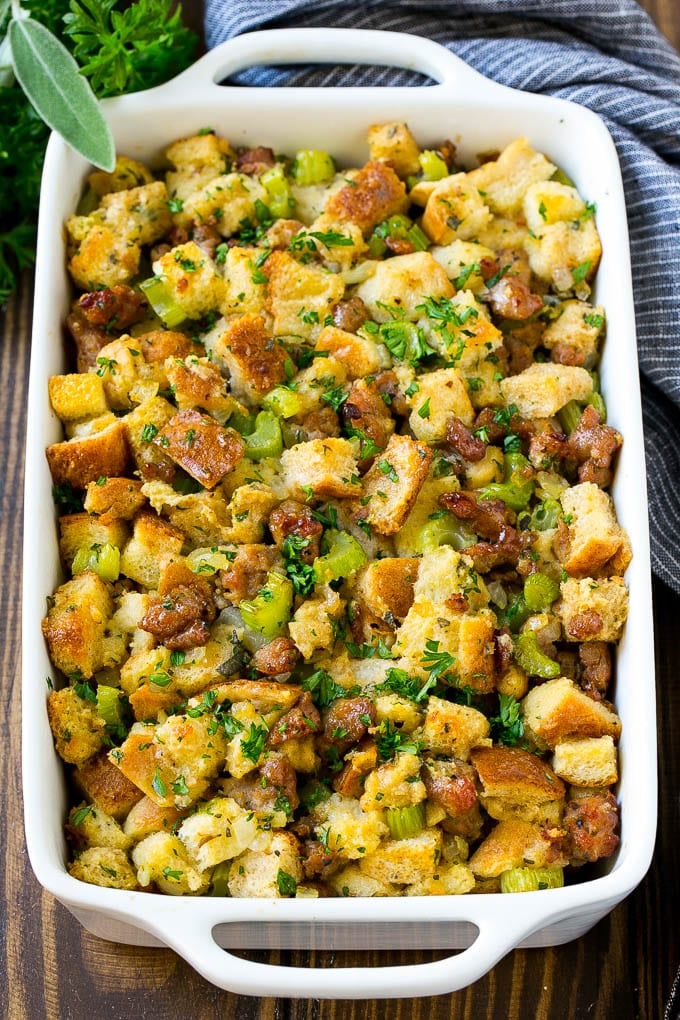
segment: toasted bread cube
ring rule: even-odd
[[[357,463],[354,448],[349,440],[343,438],[313,439],[284,450],[281,456],[281,464],[285,486],[293,497],[304,501],[309,493],[304,490],[311,490],[314,497],[323,499],[358,496],[360,492],[360,480],[357,473]]]
[[[266,274],[266,264],[261,270],[255,264],[256,259],[263,250],[235,246],[228,249],[224,263],[224,290],[219,307],[224,316],[253,314],[260,315],[265,312],[267,275]]]
[[[410,896],[451,895],[461,895],[471,891],[475,886],[475,879],[473,873],[467,865],[458,863],[441,863],[436,866],[435,873],[430,877],[408,884],[404,891],[404,895]]]
[[[218,367],[206,358],[199,359],[192,355],[183,362],[173,357],[167,360],[165,370],[168,382],[173,392],[179,411],[197,408],[207,411],[222,423],[240,406],[234,398],[226,392],[226,382]]]
[[[574,299],[563,302],[560,316],[549,324],[542,335],[541,345],[554,352],[553,356],[560,354],[568,356],[570,364],[590,366],[595,361],[598,349],[598,343],[605,321],[603,306],[593,306],[586,302]]]
[[[157,832],[148,836],[135,846],[131,856],[136,869],[139,885],[148,887],[152,882],[164,893],[170,895],[199,895],[207,891],[209,884],[209,875],[200,872],[181,841],[177,836],[164,832]]]
[[[97,357],[97,368],[92,370],[97,376],[102,378],[105,396],[109,406],[116,410],[129,410],[138,400],[133,399],[136,395],[136,388],[140,382],[139,372],[144,366],[144,360],[136,340],[128,336],[122,336],[101,347]]]
[[[106,225],[100,225],[93,221],[90,229],[85,232],[68,264],[70,274],[75,284],[83,290],[92,291],[127,283],[138,273],[141,254],[141,247],[137,244],[131,243],[113,227]],[[67,230],[72,237],[82,226],[75,221],[83,217],[75,217],[67,222]]]
[[[387,693],[379,696],[373,695],[376,711],[376,721],[378,725],[382,722],[387,720],[404,733],[411,733],[423,723],[425,710],[408,698],[402,697],[394,693]]]
[[[105,223],[114,228],[117,234],[125,237],[127,241],[139,245],[150,244],[164,236],[170,228],[172,220],[168,205],[168,196],[165,183],[161,181],[154,181],[138,187],[110,192],[103,196],[99,207],[102,212]]]
[[[414,556],[423,553],[422,539],[423,530],[428,524],[431,514],[441,509],[438,501],[440,495],[446,492],[459,489],[461,485],[455,476],[432,477],[434,470],[439,461],[433,459],[429,474],[422,486],[414,504],[400,530],[394,537],[395,548],[399,556]]]
[[[566,864],[567,860],[559,849],[559,842],[551,840],[551,831],[535,824],[521,820],[502,820],[496,825],[470,858],[469,865],[472,871],[478,877],[484,879],[499,877],[506,870],[519,867],[535,867],[558,866]]]
[[[574,280],[573,272],[578,266],[580,279],[587,281],[592,279],[597,269],[601,254],[601,245],[596,226],[592,219],[573,222],[558,222],[543,228],[536,237],[528,236],[523,243],[532,271],[541,279],[554,285],[559,292],[571,289],[578,281]]]
[[[147,796],[143,797],[131,808],[123,824],[123,831],[137,843],[152,833],[162,831],[171,831],[184,812],[174,807],[160,807]]]
[[[286,379],[286,364],[291,362],[286,349],[268,332],[263,317],[255,314],[247,314],[230,322],[226,330],[215,344],[215,353],[225,364],[229,372],[230,389],[236,395],[250,401],[255,400]]]
[[[534,742],[539,750],[548,748],[554,749],[559,742],[586,737],[601,737],[607,735],[617,740],[621,731],[621,719],[606,704],[592,700],[568,677],[561,677],[543,683],[533,688],[522,701],[522,714],[526,733]]]
[[[131,838],[125,834],[118,821],[99,806],[81,804],[78,808],[74,808],[69,814],[68,824],[71,829],[76,831],[79,841],[83,841],[90,847],[107,848],[128,851],[131,847],[133,842]]]
[[[172,480],[176,472],[176,468],[173,462],[165,453],[162,447],[154,444],[153,440],[161,429],[176,415],[176,408],[161,396],[153,396],[139,404],[121,419],[124,426],[127,439],[135,464],[143,478],[161,478],[167,481]]]
[[[488,205],[467,173],[458,173],[446,177],[439,181],[429,196],[422,219],[422,227],[432,242],[441,245],[448,245],[456,239],[470,240],[476,237],[480,229],[486,225],[491,217]]]
[[[546,362],[533,364],[517,375],[505,378],[500,383],[501,392],[507,405],[515,404],[523,418],[543,418],[552,417],[571,400],[585,401],[593,391],[592,377],[584,368],[568,365],[560,365]]]
[[[214,489],[221,480],[243,458],[244,445],[240,435],[233,429],[225,428],[212,418],[194,410],[184,410],[175,415],[163,428],[153,442],[192,477],[208,489]]]
[[[360,379],[379,372],[390,364],[385,347],[376,344],[373,340],[329,325],[321,331],[315,345],[315,350],[328,352],[331,357],[345,366],[349,380]]]
[[[371,161],[381,161],[389,163],[400,178],[404,179],[419,172],[420,166],[419,160],[420,148],[407,124],[400,122],[388,122],[369,126],[367,134],[367,139]]]
[[[460,289],[465,288],[476,295],[487,286],[480,270],[480,262],[485,259],[493,260],[496,256],[494,250],[482,244],[470,241],[465,241],[457,238],[450,243],[442,246],[435,246],[430,249],[430,253],[433,257],[445,270],[450,280]],[[456,284],[457,280],[464,281]]]
[[[557,614],[561,620],[567,640],[616,642],[620,639],[628,614],[628,590],[623,579],[619,577],[596,579],[589,578],[578,579],[570,578],[561,584],[561,598],[557,606]]]
[[[383,842],[377,851],[367,854],[358,867],[363,873],[388,884],[410,884],[430,878],[436,873],[442,850],[442,832],[437,829],[426,829],[412,837],[404,839],[388,839]]]
[[[318,237],[313,237],[317,253],[324,263],[335,272],[349,270],[359,257],[367,252],[368,246],[365,240],[360,226],[348,220],[338,222],[331,214],[323,213],[310,224],[308,232],[313,235],[339,234],[342,238],[343,243],[328,240],[327,245]]]
[[[424,800],[427,796],[425,787],[420,777],[421,762],[417,755],[402,752],[397,754],[393,759],[380,765],[366,776],[363,795],[359,798],[363,811],[379,811],[388,807],[404,807],[417,804]]]
[[[192,221],[201,222],[212,222],[222,236],[229,237],[240,230],[243,220],[252,220],[255,216],[255,202],[267,202],[267,191],[257,178],[239,173],[229,173],[210,179],[206,185],[186,197],[182,213],[178,218],[178,222]]]
[[[471,558],[447,545],[432,552],[425,553],[420,561],[414,592],[415,599],[436,604],[445,603],[453,596],[464,596],[472,610],[479,611],[488,606],[489,594],[485,582],[476,572]]]
[[[565,790],[564,784],[547,764],[537,756],[517,747],[502,747],[498,746],[472,749],[471,758],[482,784],[481,803],[491,817],[500,820],[519,819],[540,824],[559,825],[564,804]]]
[[[615,784],[618,780],[617,752],[613,739],[609,734],[602,737],[563,741],[556,745],[552,759],[553,770],[567,783],[582,787],[606,787]]]
[[[335,304],[342,299],[345,287],[342,277],[313,264],[303,264],[287,252],[273,251],[264,265],[263,270],[268,279],[266,308],[273,317],[273,333],[278,336],[290,334],[297,335],[313,340],[319,335],[326,317],[330,315]]]
[[[122,850],[104,847],[90,847],[82,852],[78,857],[67,865],[68,870],[71,876],[87,883],[110,888],[132,890],[139,888],[136,874],[130,863],[126,852]]]
[[[583,482],[565,489],[560,498],[563,511],[561,527],[566,526],[566,535],[558,533],[553,544],[563,569],[572,577],[590,577],[609,574],[623,574],[629,563],[631,556],[628,536],[617,520],[613,501],[609,495],[592,482]]]
[[[389,322],[397,315],[415,322],[422,314],[418,306],[422,304],[427,296],[436,299],[453,297],[454,289],[441,265],[427,252],[415,252],[411,254],[398,255],[377,264],[373,275],[358,286],[356,292],[369,309],[372,319],[378,322]]]
[[[51,601],[47,616],[43,621],[42,627],[54,665],[67,675],[79,673],[87,679],[104,664],[104,649],[103,642],[106,624],[113,611],[113,603],[109,588],[97,574],[91,571],[84,571],[57,589]]]
[[[88,175],[87,180],[89,187],[100,197],[109,193],[135,188],[145,184],[153,183],[153,177],[150,170],[143,164],[127,156],[117,156],[114,170],[110,172],[98,170]]]
[[[180,556],[184,540],[184,534],[176,527],[152,513],[144,511],[134,519],[133,534],[122,551],[120,565],[121,574],[149,589],[155,589],[158,584],[161,568],[169,560]]]
[[[47,702],[48,717],[57,752],[61,758],[69,764],[82,765],[97,754],[102,747],[106,734],[104,721],[97,715],[95,703],[79,696],[73,687],[68,687],[50,692]]]
[[[443,700],[431,695],[428,700],[427,710],[421,738],[426,748],[435,753],[467,760],[472,748],[490,745],[490,727],[487,718],[480,712],[475,709]]]
[[[319,597],[309,598],[302,602],[295,612],[293,618],[289,624],[289,634],[305,659],[310,659],[315,650],[332,648],[334,640],[334,622],[341,617],[346,602],[330,587],[324,586]]]
[[[153,481],[144,483],[143,491],[156,511],[163,514],[169,522],[186,536],[187,542],[191,545],[219,544],[233,540],[232,514],[220,489],[184,494],[175,491],[170,485],[160,481]],[[236,524],[241,527],[245,521]]]
[[[372,528],[384,535],[391,535],[399,530],[408,515],[427,476],[433,453],[429,447],[406,436],[395,434],[390,437],[384,452],[378,456],[362,480],[363,499],[367,505],[367,518]]]
[[[88,483],[84,503],[85,509],[89,515],[96,514],[100,523],[104,525],[123,520],[131,520],[135,515],[146,503],[146,498],[141,491],[143,482],[124,477],[107,477]]]
[[[84,418],[90,418],[105,414],[108,409],[102,379],[95,374],[85,373],[51,376],[48,383],[49,398],[53,409],[61,421],[71,421]]]
[[[325,844],[330,853],[336,853],[345,859],[360,860],[376,851],[389,831],[380,811],[365,812],[355,797],[346,797],[334,792],[327,800],[315,806],[312,814],[316,835],[323,835]]]
[[[165,365],[169,358],[184,360],[190,356],[201,357],[205,354],[205,347],[182,333],[167,329],[155,329],[134,338],[134,347],[140,351],[147,370],[162,389],[170,388],[165,370]]]
[[[183,311],[187,318],[197,319],[211,310],[220,306],[223,295],[224,283],[217,271],[214,263],[198,246],[193,240],[175,247],[161,256],[153,265],[154,273],[163,279],[171,293],[173,300]]]
[[[257,838],[259,820],[254,811],[247,811],[240,807],[236,801],[228,797],[217,796],[212,798],[196,812],[189,816],[178,829],[177,834],[201,872],[224,861],[232,859],[247,849]]]
[[[456,368],[446,368],[424,373],[418,377],[418,391],[407,399],[412,410],[409,419],[409,425],[417,439],[430,443],[440,442],[445,438],[448,420],[452,416],[459,417],[466,425],[471,425],[474,418],[474,411],[461,376]]]
[[[368,608],[370,612],[380,619],[391,619],[403,621],[413,602],[413,591],[418,572],[419,560],[414,557],[387,557],[369,563],[357,576],[354,586],[354,596]]]
[[[169,195],[183,201],[210,181],[223,174],[230,165],[235,154],[227,140],[211,133],[183,138],[172,144],[165,152],[166,157],[177,169],[166,174],[166,183]]]
[[[278,877],[283,873],[296,884],[303,882],[303,875],[299,843],[291,832],[274,832],[266,849],[259,850],[247,850],[234,860],[229,874],[228,885],[230,895],[237,898],[252,897],[283,898]]]
[[[399,895],[400,891],[399,887],[385,883],[363,873],[358,864],[352,863],[328,876],[328,884],[333,888],[337,895],[353,897],[379,897]]]
[[[105,752],[97,755],[76,769],[74,776],[75,783],[85,796],[104,812],[119,821],[123,820],[132,808],[142,797],[141,791],[124,776],[109,760]]]
[[[492,212],[506,216],[513,217],[522,212],[522,202],[527,189],[533,184],[549,179],[557,168],[543,155],[535,151],[529,144],[527,138],[519,138],[512,141],[501,153],[496,160],[486,162],[476,169],[469,172],[467,176],[478,189],[484,192],[484,198]]]
[[[109,475],[124,475],[128,460],[128,448],[126,438],[126,430],[122,420],[115,420],[100,431],[47,446],[46,456],[55,485],[68,484],[77,489],[84,489],[88,483]]]
[[[494,666],[494,637],[495,617],[491,611],[482,609],[475,613],[450,610],[445,603],[433,604],[424,600],[416,600],[397,634],[397,638],[392,650],[394,655],[399,656],[398,667],[424,679],[428,677],[428,670],[422,661],[429,642],[437,642],[438,651],[454,656],[455,661],[454,671],[461,685],[467,686],[480,693],[487,692],[493,689],[495,677]]]
[[[62,562],[70,569],[72,562],[77,551],[82,548],[89,550],[96,545],[110,544],[120,549],[124,546],[128,536],[128,529],[126,523],[121,520],[114,520],[108,523],[102,522],[100,518],[93,517],[86,512],[62,516],[59,520],[60,539],[59,545]]]
[[[576,188],[551,180],[545,180],[534,184],[527,188],[523,201],[523,210],[529,229],[538,234],[545,226],[561,221],[577,221],[586,211],[586,205]]]
[[[391,167],[381,162],[369,161],[353,177],[351,184],[346,184],[333,194],[327,202],[325,210],[331,217],[340,222],[350,221],[358,225],[366,237],[377,224],[395,214],[407,211],[409,203],[404,184]]]

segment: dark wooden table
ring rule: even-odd
[[[5,848],[5,865],[0,887],[0,999],[6,1020],[72,1020],[188,1017],[194,1020],[231,1016],[240,1020],[394,1020],[404,1017],[420,1020],[499,1018],[506,1020],[634,1020],[661,1019],[680,957],[680,826],[679,822],[680,756],[674,746],[680,727],[680,645],[678,638],[680,598],[659,582],[654,585],[659,749],[659,823],[656,850],[651,870],[638,889],[582,939],[558,948],[513,952],[474,986],[453,995],[402,1001],[339,1001],[254,999],[227,994],[208,984],[169,950],[132,948],[98,940],[84,931],[66,909],[40,889],[31,872],[24,845],[20,773],[20,604],[23,460],[30,323],[30,278],[0,319],[0,431],[4,444],[1,498],[0,554],[3,581],[0,587],[2,681],[0,728],[0,782],[5,808],[0,817],[0,845]],[[264,960],[306,966],[397,964],[439,958],[443,953],[336,953],[281,952],[257,955]],[[680,0],[647,0],[643,3],[672,42],[680,49]],[[197,21],[198,4],[187,3]]]

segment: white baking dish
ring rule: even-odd
[[[26,461],[23,656],[23,764],[26,834],[31,863],[40,882],[76,915],[88,930],[106,939],[140,945],[170,945],[212,983],[240,994],[326,998],[407,997],[451,992],[475,981],[512,948],[557,945],[582,935],[638,885],[650,863],[656,827],[656,754],[654,665],[644,457],[626,216],[619,166],[611,137],[595,114],[564,101],[514,91],[488,81],[438,45],[416,36],[322,28],[247,34],[224,44],[165,86],[104,103],[119,151],[153,163],[169,142],[209,124],[235,144],[265,144],[288,153],[300,147],[326,148],[351,165],[366,160],[365,133],[370,123],[406,119],[423,146],[453,138],[464,161],[473,163],[476,153],[498,149],[522,134],[566,171],[587,199],[595,204],[604,249],[595,298],[607,308],[608,332],[601,375],[611,421],[626,437],[613,490],[620,519],[632,538],[634,558],[628,573],[631,599],[630,618],[618,659],[615,699],[623,724],[621,784],[622,836],[619,852],[595,879],[565,888],[526,894],[417,898],[289,900],[197,899],[118,891],[85,884],[68,876],[62,826],[67,807],[63,772],[53,748],[45,706],[50,665],[40,631],[46,598],[61,580],[45,446],[59,438],[60,428],[47,399],[47,377],[63,371],[62,324],[69,305],[69,286],[64,266],[63,223],[75,208],[87,166],[57,135],[49,142],[41,200]],[[250,89],[217,86],[227,75],[257,63],[339,62],[409,67],[432,77],[438,84],[424,88]],[[225,952],[223,946],[250,948],[450,948],[464,951],[435,963],[371,968],[300,969],[251,962]]]

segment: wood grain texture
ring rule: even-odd
[[[223,993],[207,983],[169,950],[133,948],[104,942],[85,932],[71,914],[38,887],[28,863],[24,841],[20,781],[20,576],[23,465],[22,458],[28,366],[31,280],[27,277],[21,291],[0,318],[0,416],[3,444],[3,468],[0,487],[0,555],[3,568],[0,601],[2,684],[0,696],[0,787],[4,792],[5,809],[0,816],[0,843],[5,849],[5,866],[0,883],[0,1007],[5,1020],[69,1020],[190,1017],[194,1020],[231,1017],[241,1020],[491,1020],[654,1020],[661,1017],[680,958],[679,827],[680,756],[674,747],[680,727],[680,646],[677,639],[680,598],[658,583],[654,587],[658,686],[660,817],[655,856],[649,875],[632,895],[583,938],[559,948],[513,952],[474,986],[452,995],[421,999],[371,1002],[255,999]],[[419,962],[443,957],[443,952],[290,953],[252,953],[259,960],[304,966],[364,966]],[[680,48],[680,3],[676,0],[646,0],[643,4],[673,43]],[[200,24],[200,4],[189,3],[193,23]]]

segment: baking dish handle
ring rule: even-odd
[[[469,922],[479,931],[471,946],[435,962],[378,967],[297,967],[263,963],[236,956],[219,946],[214,938],[212,924],[184,916],[181,922],[170,913],[154,918],[153,933],[188,962],[193,968],[214,985],[235,994],[276,997],[335,999],[367,999],[430,996],[449,993],[468,986],[483,976],[504,956],[542,923],[529,911],[518,910],[512,914],[504,911],[502,919],[490,916],[480,921]]]
[[[218,83],[240,70],[263,64],[354,64],[397,67],[415,71],[434,79],[438,84],[483,88],[489,85],[488,80],[442,46],[426,38],[406,33],[372,30],[329,28],[300,28],[261,31],[234,37],[211,50],[185,71],[157,91],[180,86],[183,92],[186,88],[223,88]]]

